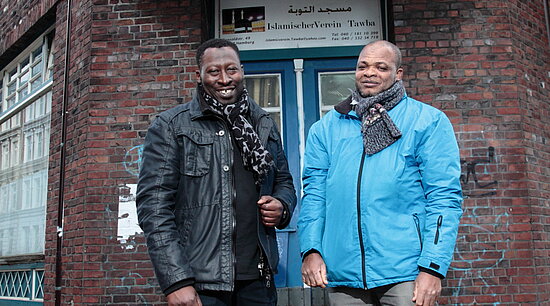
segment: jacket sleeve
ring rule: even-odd
[[[418,163],[424,189],[424,193],[427,200],[425,225],[423,232],[423,246],[421,255],[418,261],[418,267],[431,270],[445,277],[453,256],[459,225],[459,220],[462,214],[461,204],[462,200],[462,194],[460,180],[460,161],[459,150],[451,123],[443,113],[439,112],[435,119],[423,132],[417,144],[416,159]]]
[[[329,167],[329,157],[324,140],[320,132],[320,122],[316,122],[310,129],[306,144],[304,159],[304,167],[302,176],[303,186],[303,193],[298,224],[298,231],[300,244],[300,248],[302,256],[313,250],[318,251],[322,256],[322,238],[324,233],[324,229],[326,208],[325,206],[326,180]]]
[[[290,173],[288,162],[284,153],[280,135],[275,129],[277,148],[277,154],[274,158],[278,159],[276,163],[278,168],[275,172],[273,191],[273,196],[282,202],[286,213],[283,218],[277,226],[278,229],[282,229],[289,225],[297,201],[295,187],[294,189],[293,179]]]
[[[168,122],[161,116],[156,119],[148,130],[145,140],[142,157],[142,164],[138,181],[136,201],[139,225],[143,230],[145,235],[149,253],[160,287],[164,291],[172,285],[185,279],[192,279],[194,276],[181,243],[175,220],[174,211],[176,195],[180,176],[180,156],[176,137]]]

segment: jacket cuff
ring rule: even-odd
[[[186,279],[179,281],[165,289],[163,292],[165,296],[166,296],[184,287],[190,286],[194,285],[195,281],[195,279],[193,278],[188,278],[190,279]]]
[[[315,249],[311,249],[307,251],[308,252],[303,253],[301,257],[302,257],[302,262],[305,258],[306,257],[311,254],[314,253],[320,254],[321,253],[317,250]]]
[[[449,267],[449,263],[442,259],[437,259],[426,257],[420,257],[420,258],[417,263],[419,267],[423,268],[424,269],[432,271],[441,275],[442,275],[444,278],[446,274]]]
[[[283,205],[283,209],[282,216],[280,220],[278,225],[276,227],[279,229],[285,228],[290,222],[291,216],[288,205],[283,201],[282,200],[277,198],[281,203]]]
[[[422,267],[419,267],[420,272],[424,272],[430,274],[430,275],[435,276],[441,279],[443,279],[446,277],[441,274],[434,271],[433,270]]]

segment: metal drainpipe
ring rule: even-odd
[[[57,237],[55,268],[55,306],[61,306],[62,275],[62,249],[63,237],[64,203],[65,171],[66,154],[67,122],[68,91],[69,73],[70,38],[71,20],[71,0],[67,0],[67,4],[66,15],[67,13],[66,29],[65,36],[66,34],[64,68],[63,98],[61,115],[62,119],[61,133],[60,154],[60,168],[58,206]]]

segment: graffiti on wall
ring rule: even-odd
[[[463,194],[465,198],[472,197],[484,197],[496,195],[496,187],[498,183],[496,180],[484,181],[480,181],[480,176],[489,176],[489,171],[487,165],[494,162],[494,147],[488,147],[487,152],[487,156],[484,158],[474,158],[470,160],[461,159],[462,170],[461,179],[460,177],[463,187]],[[482,172],[478,172],[478,170],[482,170]]]
[[[465,206],[455,250],[455,256],[449,271],[453,273],[454,279],[458,281],[452,285],[452,296],[458,297],[469,294],[468,290],[483,290],[483,294],[496,295],[491,289],[495,285],[494,269],[500,266],[505,259],[506,248],[500,247],[511,239],[506,235],[500,235],[496,233],[507,231],[510,220],[508,210],[492,207],[486,202],[479,202],[475,199],[494,196],[497,192],[498,181],[491,179],[491,169],[495,169],[495,147],[488,147],[484,157],[475,157],[461,160],[462,166],[461,182],[465,199],[473,198],[469,204],[474,206]]]
[[[141,164],[142,163],[143,145],[133,146],[130,150],[129,149],[126,153],[124,157],[123,164],[125,169],[129,174],[133,176],[138,177]]]
[[[452,291],[452,295],[456,297],[466,295],[465,288],[474,286],[480,290],[486,290],[486,294],[497,295],[489,291],[492,286],[496,286],[495,282],[494,269],[498,267],[505,259],[506,249],[498,246],[506,243],[511,239],[505,235],[495,235],[499,228],[503,229],[507,229],[509,224],[509,215],[507,211],[495,216],[491,216],[491,221],[487,223],[487,219],[486,207],[477,207],[470,209],[466,209],[455,249],[455,255],[449,271],[455,271],[454,275],[459,282],[453,285]]]

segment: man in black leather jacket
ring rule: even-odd
[[[252,100],[244,87],[244,77],[237,46],[227,40],[213,39],[202,44],[197,51],[197,93],[191,101],[161,113],[151,125],[145,139],[141,171],[138,184],[137,205],[139,223],[145,234],[149,252],[159,283],[170,305],[277,305],[276,292],[272,278],[279,261],[275,229],[287,227],[297,200],[280,136],[273,119]]]

